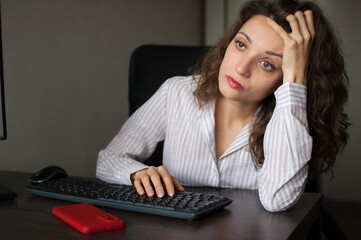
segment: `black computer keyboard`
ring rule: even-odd
[[[80,203],[89,203],[95,205],[119,209],[164,216],[191,220],[199,218],[216,211],[224,208],[232,202],[229,198],[214,195],[190,192],[176,192],[173,197],[165,195],[161,198],[156,197],[140,196],[133,186],[112,184],[97,180],[89,180],[71,177],[68,177],[24,188],[30,193],[36,195],[53,198]]]

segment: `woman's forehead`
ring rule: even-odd
[[[257,45],[267,46],[271,50],[278,51],[283,50],[284,44],[282,38],[268,25],[266,16],[261,15],[256,15],[245,22],[236,35],[241,35],[245,37],[249,43]]]

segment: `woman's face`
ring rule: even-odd
[[[268,24],[265,16],[257,15],[247,21],[241,28],[234,38],[227,47],[220,69],[219,76],[219,87],[221,92],[224,97],[231,100],[245,103],[258,105],[259,102],[275,91],[282,82],[282,54],[284,46],[283,40],[279,36]]]

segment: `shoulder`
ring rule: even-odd
[[[176,77],[169,78],[165,83],[167,86],[168,92],[172,94],[182,93],[184,94],[186,93],[193,94],[193,92],[197,84],[197,77],[189,76],[174,76]]]
[[[171,106],[171,108],[178,109],[178,110],[182,109],[186,109],[188,112],[192,109],[197,108],[196,101],[193,93],[197,85],[197,77],[190,76],[182,77],[177,76],[171,78],[166,81],[167,87],[167,91],[166,98],[167,104]]]
[[[175,76],[166,80],[166,81],[170,87],[188,87],[194,84],[196,84],[197,77],[193,77],[192,75],[190,76]]]

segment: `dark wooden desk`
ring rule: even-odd
[[[320,219],[322,198],[322,194],[305,193],[294,208],[288,211],[279,213],[269,213],[262,206],[259,200],[257,191],[247,190],[200,188],[186,188],[186,190],[219,194],[233,199],[233,203],[223,210],[212,215],[195,221],[188,221],[106,208],[102,209],[126,221],[126,229],[88,235],[84,235],[52,215],[52,207],[71,204],[69,202],[29,195],[24,189],[29,183],[30,173],[25,173],[5,171],[0,171],[0,184],[12,189],[18,194],[15,200],[0,201],[0,239],[49,239],[53,240],[60,239],[133,239],[179,239],[183,240],[200,239],[285,239],[295,239],[304,238],[310,232],[317,235],[320,230]]]

